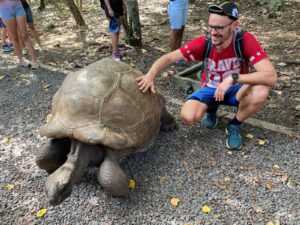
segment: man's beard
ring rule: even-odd
[[[224,35],[215,34],[217,35],[212,35],[212,37],[218,37],[220,40],[220,42],[216,44],[213,43],[212,45],[215,46],[219,46],[223,44],[224,43],[223,36]]]

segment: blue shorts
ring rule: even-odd
[[[26,15],[23,7],[20,1],[7,1],[9,2],[2,3],[0,6],[0,17],[3,19],[12,19],[17,17],[24,16]]]
[[[30,7],[28,6],[29,7],[25,7],[24,10],[25,10],[27,23],[33,23],[33,17],[32,12]]]
[[[236,98],[236,95],[238,91],[242,86],[242,84],[239,84],[232,87],[225,92],[225,96],[223,101],[219,102],[220,101],[215,101],[214,95],[216,88],[204,87],[200,88],[190,95],[188,96],[186,100],[194,99],[206,104],[208,107],[207,112],[212,112],[217,110],[220,104],[225,105],[234,106],[238,107],[239,103]]]
[[[187,22],[188,12],[188,0],[172,0],[168,5],[168,12],[170,20],[171,28],[172,29],[180,29],[184,26],[185,26]]]

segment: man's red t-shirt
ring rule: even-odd
[[[242,65],[238,60],[234,52],[233,41],[227,48],[222,50],[221,52],[217,52],[216,47],[213,47],[212,50],[211,55],[208,60],[207,66],[209,73],[209,78],[207,81],[206,86],[216,88],[220,82],[233,73],[241,73]],[[263,50],[258,42],[252,34],[245,32],[243,38],[242,42],[243,46],[243,51],[246,58],[247,64],[247,72],[249,72],[250,61],[252,65],[254,65],[261,60],[267,57],[267,54]],[[204,56],[203,52],[205,47],[205,36],[201,36],[194,39],[186,44],[180,48],[181,53],[183,54],[187,61],[202,61]],[[206,82],[206,75],[207,77],[206,70],[202,76],[202,82]]]

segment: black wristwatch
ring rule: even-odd
[[[238,82],[239,74],[237,73],[233,73],[231,76],[233,80],[233,83],[232,84],[234,85],[238,83],[237,80]]]

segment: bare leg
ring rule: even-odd
[[[197,100],[189,100],[185,102],[181,110],[180,116],[183,123],[183,124],[187,125],[191,125],[196,122],[202,119],[207,109],[207,105]]]
[[[237,96],[237,100],[240,102],[236,117],[241,122],[245,120],[255,113],[261,108],[267,97],[269,93],[269,87],[262,85],[245,85],[238,91]]]
[[[14,51],[17,56],[20,62],[21,61],[23,60],[21,47],[18,33],[17,24],[16,18],[8,19],[4,19],[4,18],[2,19],[4,23],[5,24],[9,34],[10,34],[11,40],[13,44],[14,48]],[[25,20],[25,15],[24,18]]]
[[[183,34],[184,30],[184,26],[180,29],[173,29],[171,34],[170,41],[170,50],[173,51],[178,49],[179,48],[180,48],[182,41]]]
[[[25,15],[20,17],[16,17],[16,19],[18,27],[20,34],[21,37],[25,44],[25,45],[27,48],[31,57],[32,62],[33,61],[37,61],[36,60],[35,52],[31,41],[29,38],[27,30],[27,24]]]
[[[38,44],[40,48],[41,47],[41,43],[38,32],[37,31],[35,28],[33,23],[28,23],[28,25],[27,23],[28,27],[31,31],[32,35]]]

